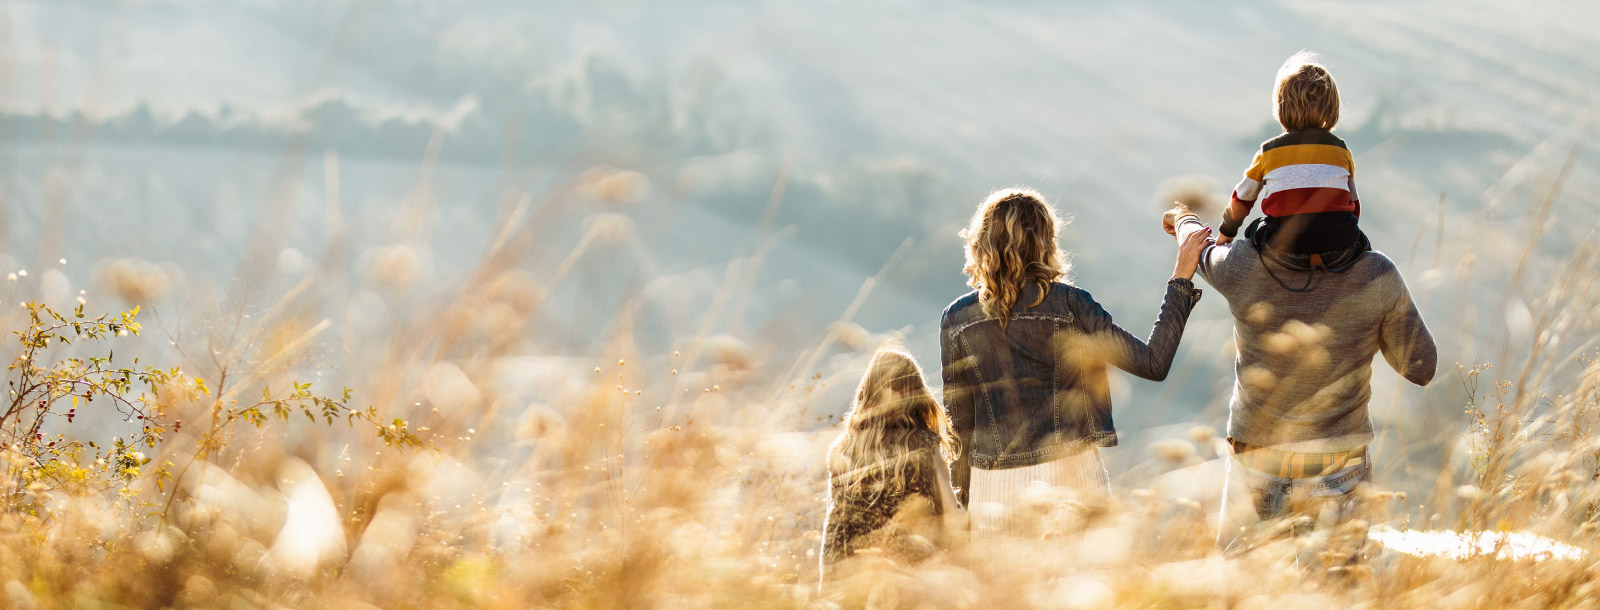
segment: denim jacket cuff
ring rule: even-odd
[[[1169,286],[1178,289],[1180,293],[1188,297],[1190,305],[1197,303],[1201,298],[1203,291],[1195,286],[1191,279],[1184,278],[1171,278],[1168,283]]]

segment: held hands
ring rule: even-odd
[[[1176,264],[1173,277],[1177,278],[1192,279],[1201,256],[1206,247],[1212,243],[1211,235],[1212,229],[1207,227],[1202,230],[1193,231],[1184,236],[1180,241]]]
[[[1217,242],[1212,239],[1212,228],[1206,227],[1200,230],[1192,231],[1180,239],[1179,250],[1173,278],[1192,279],[1201,256],[1207,246]],[[1174,202],[1174,206],[1163,214],[1163,229],[1170,235],[1177,237],[1176,227],[1185,217],[1196,216],[1188,206],[1180,202]]]
[[[1180,202],[1174,202],[1173,207],[1164,213],[1162,218],[1164,231],[1172,236],[1176,237],[1175,227],[1179,219],[1185,216],[1194,215],[1188,206]]]

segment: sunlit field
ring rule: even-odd
[[[1572,349],[1541,342],[1526,360],[1445,371],[1441,383],[1463,385],[1458,443],[1427,494],[1375,491],[1367,500],[1371,534],[1357,566],[1319,567],[1317,553],[1339,535],[1288,538],[1232,560],[1214,553],[1214,499],[1183,495],[1216,484],[1218,438],[1208,423],[1150,446],[1111,450],[1144,453],[1110,506],[1091,506],[1041,490],[1036,499],[1037,537],[1002,549],[956,549],[915,567],[862,558],[852,578],[819,596],[817,558],[823,501],[822,454],[837,407],[815,399],[830,384],[851,384],[865,354],[884,339],[842,318],[807,349],[791,350],[687,330],[671,351],[644,351],[630,338],[631,312],[621,312],[605,348],[585,359],[522,353],[517,337],[586,257],[630,245],[602,211],[577,249],[543,272],[507,268],[524,242],[508,238],[455,288],[415,303],[411,319],[347,344],[314,314],[342,280],[309,275],[267,308],[196,315],[199,332],[162,334],[147,323],[78,322],[161,289],[160,269],[110,263],[108,288],[54,318],[34,318],[46,291],[36,271],[10,281],[11,387],[16,389],[5,420],[8,483],[0,574],[13,607],[70,607],[88,601],[138,607],[812,607],[836,604],[880,607],[1347,606],[1353,604],[1453,607],[1586,605],[1599,596],[1595,538],[1600,370],[1593,359],[1598,244],[1588,240],[1541,286],[1531,287],[1535,338],[1565,332],[1592,338]],[[117,387],[122,372],[98,375],[88,359],[116,354],[104,367],[132,367],[133,381]],[[375,260],[371,282],[391,281],[403,263]],[[741,283],[732,278],[718,286],[721,305],[741,299]],[[62,324],[48,344],[23,343]],[[507,234],[536,234],[536,228],[508,223]],[[704,327],[721,313],[712,309],[693,322]],[[869,279],[856,303],[873,296]]]
[[[1201,52],[1196,41],[1239,14],[1170,7],[844,10],[842,47],[815,42],[833,21],[796,8],[693,8],[686,17],[644,2],[521,13],[491,2],[458,9],[355,6],[233,9],[0,7],[19,31],[1,50],[16,87],[0,115],[0,326],[9,400],[0,401],[0,608],[1576,608],[1600,606],[1600,172],[1594,160],[1600,48],[1592,33],[1555,14],[1506,18],[1517,6],[1257,7],[1308,31]],[[1314,44],[1335,59],[1350,111],[1341,128],[1363,170],[1364,228],[1400,268],[1440,347],[1440,371],[1427,389],[1410,388],[1378,360],[1372,390],[1374,487],[1363,492],[1359,519],[1331,526],[1309,511],[1274,524],[1281,535],[1237,558],[1215,549],[1234,347],[1226,303],[1207,288],[1166,383],[1112,378],[1121,445],[1105,450],[1114,497],[1099,504],[1043,487],[1029,497],[1028,535],[997,546],[954,545],[913,566],[870,551],[851,559],[841,579],[819,587],[826,451],[872,351],[892,341],[906,344],[938,383],[937,313],[964,291],[957,229],[988,189],[1032,183],[1074,220],[1061,235],[1084,285],[1134,334],[1147,334],[1175,247],[1159,226],[1162,208],[1182,199],[1213,224],[1252,147],[1275,130],[1265,102],[1272,69],[1289,53]],[[178,55],[149,38],[170,29],[178,45],[216,44],[187,80],[150,67]],[[1516,53],[1519,72],[1442,59],[1419,41]],[[1151,49],[1089,55],[1122,35],[1151,37]],[[1011,97],[985,92],[990,79],[1026,85]],[[31,29],[67,16],[92,24]],[[1283,329],[1300,347],[1318,340]]]

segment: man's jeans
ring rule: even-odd
[[[1315,530],[1331,537],[1343,538],[1334,529],[1352,519],[1360,509],[1360,492],[1371,482],[1370,455],[1360,462],[1328,475],[1307,478],[1289,479],[1253,470],[1240,464],[1230,455],[1219,523],[1217,546],[1227,555],[1236,555],[1271,539],[1292,535],[1298,536]],[[1355,551],[1365,542],[1365,532],[1361,531],[1358,540],[1343,540],[1355,543]]]

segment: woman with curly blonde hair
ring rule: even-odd
[[[1093,502],[1109,494],[1109,481],[1096,449],[1117,444],[1111,413],[1107,366],[1115,366],[1143,378],[1160,381],[1168,374],[1187,319],[1201,293],[1190,281],[1210,233],[1198,232],[1182,242],[1161,309],[1147,342],[1120,328],[1087,291],[1065,282],[1069,268],[1056,240],[1061,221],[1052,206],[1034,189],[1016,188],[994,192],[982,202],[962,235],[966,242],[966,273],[973,291],[954,301],[943,313],[941,324],[943,396],[959,450],[951,469],[959,500],[971,510],[974,537],[1001,532],[1020,533],[1028,524],[1015,508],[1023,490],[1043,483]]]

